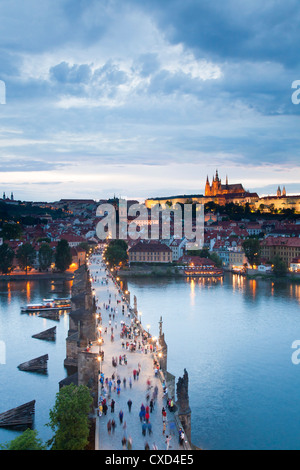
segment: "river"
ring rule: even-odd
[[[0,413],[36,399],[35,424],[39,437],[44,442],[52,436],[51,430],[45,426],[49,421],[49,411],[55,403],[56,394],[59,390],[59,382],[67,376],[63,363],[66,356],[66,339],[69,326],[68,313],[62,314],[59,322],[41,318],[33,315],[21,314],[21,307],[29,303],[40,303],[44,298],[59,297],[65,297],[70,295],[71,283],[67,282],[63,284],[42,280],[27,282],[0,282],[0,340],[1,344],[0,367]],[[45,354],[49,354],[48,369],[48,374],[44,375],[19,371],[17,365]],[[57,326],[56,343],[35,339],[31,336],[55,326]],[[0,428],[0,443],[5,443],[10,441],[20,434],[20,432]]]
[[[249,280],[241,276],[227,274],[223,281],[201,280],[131,279],[128,283],[132,305],[134,294],[138,300],[138,310],[142,312],[143,327],[149,325],[153,335],[158,335],[158,323],[161,315],[168,346],[168,370],[178,377],[183,375],[184,368],[188,370],[190,382],[190,404],[192,411],[192,441],[197,446],[207,450],[254,449],[300,449],[300,367],[292,363],[292,343],[300,338],[300,285],[262,280]]]
[[[204,280],[132,279],[128,282],[132,303],[136,294],[144,326],[150,325],[152,335],[158,335],[158,323],[161,315],[169,351],[168,358],[168,370],[178,377],[183,375],[184,367],[188,370],[190,382],[190,403],[192,411],[192,442],[202,449],[300,449],[300,367],[292,363],[292,343],[300,338],[300,285],[263,281],[250,281],[243,277],[227,274],[223,281]],[[35,426],[43,442],[51,437],[51,430],[44,425],[49,421],[49,411],[54,405],[59,381],[68,376],[63,364],[66,353],[66,338],[69,325],[67,313],[62,316],[60,323],[20,313],[21,306],[30,302],[38,302],[60,289],[54,296],[66,296],[70,294],[71,283],[58,286],[48,281],[0,283],[0,346],[4,344],[6,349],[5,359],[0,354],[0,413],[32,400],[36,400]],[[17,366],[21,363],[44,354],[49,354],[48,372],[46,376],[18,371]],[[32,338],[32,335],[57,325],[57,338],[54,344]],[[20,433],[0,428],[0,443],[8,442]]]

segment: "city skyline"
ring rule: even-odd
[[[105,198],[115,194],[130,198],[140,198],[183,194],[204,193],[207,173],[211,179],[217,167],[224,181],[227,173],[232,183],[242,183],[246,189],[262,195],[275,194],[278,185],[285,186],[288,194],[299,194],[300,181],[299,166],[300,155],[299,118],[300,106],[292,103],[292,83],[300,79],[298,52],[300,11],[296,0],[288,0],[282,4],[273,0],[267,0],[262,9],[259,0],[236,0],[209,2],[167,0],[163,2],[128,0],[76,2],[70,0],[44,1],[41,7],[36,0],[14,0],[0,4],[0,13],[3,22],[0,34],[0,79],[6,89],[6,104],[0,104],[0,185],[2,191],[14,192],[17,199],[39,201],[66,198]]]

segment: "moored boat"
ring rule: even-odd
[[[21,312],[28,313],[46,311],[60,311],[67,310],[71,309],[71,303],[70,299],[65,299],[59,298],[61,299],[44,299],[42,303],[38,304],[29,304],[25,307],[21,307]]]

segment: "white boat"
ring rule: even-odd
[[[25,307],[21,307],[21,312],[31,312],[52,311],[60,311],[67,310],[71,309],[71,303],[70,299],[44,299],[42,303],[40,304],[29,304]]]

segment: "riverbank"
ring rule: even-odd
[[[276,276],[272,273],[259,273],[254,271],[254,272],[249,273],[249,272],[245,274],[245,277],[250,280],[260,280],[258,279],[266,280],[270,280],[274,282],[287,282],[296,284],[300,284],[300,276],[298,275],[292,274],[288,274],[285,276]]]
[[[129,268],[118,270],[118,275],[122,278],[130,278],[134,279],[145,278],[174,278],[181,279],[186,278],[185,272],[177,266],[171,265],[150,265],[146,263],[140,265],[136,265]],[[300,275],[290,274],[289,273],[285,276],[277,277],[272,273],[264,273],[253,270],[250,270],[246,273],[242,273],[241,275],[250,280],[260,280],[258,279],[284,282],[288,282],[296,284],[300,284]],[[224,273],[233,274],[239,274],[229,269],[224,269]]]
[[[74,277],[74,273],[68,272],[66,273],[38,273],[30,274],[32,273],[27,274],[27,275],[23,273],[19,274],[0,275],[0,281],[5,281],[9,282],[18,281],[25,281],[48,280],[54,280],[52,281],[59,280],[68,281],[73,279]]]
[[[184,271],[179,269],[177,266],[167,265],[156,265],[142,264],[144,265],[134,266],[124,269],[118,271],[118,276],[123,277],[140,278],[149,277],[149,278],[153,277],[157,278],[158,277],[183,278],[184,277]]]

